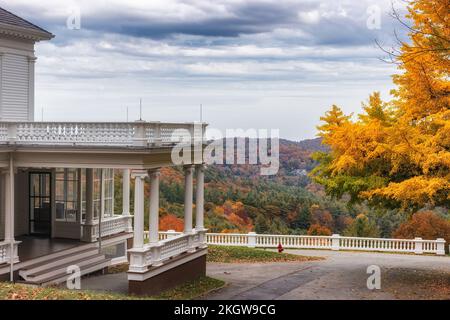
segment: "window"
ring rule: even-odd
[[[56,209],[56,219],[59,220],[73,222],[77,221],[78,214],[79,210],[78,205],[78,169],[69,169],[56,169],[56,184],[55,189],[56,195],[55,199]]]
[[[94,205],[94,220],[98,219],[101,211],[101,186],[102,188],[101,179],[101,169],[94,169],[94,195],[93,199]]]
[[[110,217],[114,215],[114,170],[112,169],[104,169],[104,214],[106,217]]]
[[[94,193],[93,197],[94,209],[94,220],[99,218],[102,210],[101,202],[102,194],[103,192],[103,208],[104,212],[103,217],[110,217],[114,215],[114,170],[112,169],[93,169],[94,177]],[[82,181],[82,218],[84,222],[86,218],[86,169],[83,169],[82,172],[81,183]],[[103,170],[103,185],[102,182],[101,176]]]

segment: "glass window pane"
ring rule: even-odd
[[[78,214],[78,169],[56,169],[56,200],[56,218],[68,221],[76,221]]]
[[[56,202],[56,219],[61,219],[61,220],[65,218],[65,203],[63,202]]]

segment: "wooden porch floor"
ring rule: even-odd
[[[60,251],[75,247],[81,245],[86,244],[78,240],[64,239],[57,239],[43,238],[31,236],[21,236],[16,238],[17,241],[21,241],[18,247],[19,260],[22,262],[37,258],[43,256]]]

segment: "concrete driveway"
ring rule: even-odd
[[[450,257],[408,255],[404,254],[398,254],[311,250],[286,250],[286,252],[304,255],[325,257],[327,260],[306,262],[234,264],[211,263],[207,264],[207,274],[212,277],[224,280],[228,283],[226,287],[207,296],[206,299],[247,300],[270,299],[292,299],[296,300],[307,299],[450,299]],[[381,289],[368,290],[367,285],[367,280],[369,276],[366,269],[371,265],[379,266],[381,270]]]

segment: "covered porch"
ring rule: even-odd
[[[0,150],[0,208],[2,212],[0,225],[0,250],[0,266],[10,266],[10,269],[18,270],[28,261],[39,258],[43,255],[54,256],[59,250],[68,252],[75,247],[82,247],[87,244],[101,245],[103,252],[113,262],[126,261],[130,257],[129,282],[142,282],[179,265],[205,256],[205,230],[203,226],[203,204],[204,170],[202,160],[184,166],[185,178],[185,226],[183,234],[170,239],[159,240],[158,232],[159,210],[159,182],[160,168],[173,165],[171,152],[174,145],[189,135],[189,143],[201,146],[205,124],[200,124],[200,135],[197,124],[167,124],[138,122],[125,124],[115,123],[106,124],[80,123],[0,123],[0,141],[3,145]],[[146,179],[150,184],[149,226],[144,226],[144,187]],[[116,191],[113,179],[122,176],[122,203],[119,209],[114,201]],[[131,183],[134,179],[134,220],[130,208]],[[195,179],[196,215],[194,228],[193,221],[194,175]],[[149,241],[144,243],[144,229],[148,229]],[[173,265],[174,260],[184,260]],[[182,130],[174,137],[172,133]],[[202,140],[196,140],[195,136],[200,136]]]
[[[128,234],[128,238],[132,238],[132,217],[129,210],[122,211],[114,206],[114,169],[70,168],[17,168],[12,180],[8,171],[4,171],[0,179],[3,198],[1,211],[2,221],[0,236],[5,239],[0,244],[0,263],[10,263],[9,254],[12,244],[13,250],[14,263],[24,262],[35,258],[74,246],[97,242],[101,234],[102,238],[122,234]],[[12,219],[8,215],[9,210],[14,210],[14,215]],[[15,186],[10,189],[11,180]],[[12,188],[13,194],[8,193]]]
[[[33,236],[19,236],[16,240],[20,242],[20,246],[18,248],[18,254],[21,261],[28,261],[54,253],[76,247],[84,243],[77,240],[69,239],[45,238]]]

